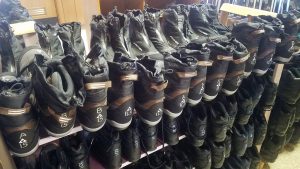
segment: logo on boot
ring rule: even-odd
[[[22,149],[27,147],[28,146],[28,142],[24,137],[28,136],[27,135],[26,133],[21,133],[19,139],[20,137],[19,146],[20,144],[20,148],[22,148]]]
[[[102,110],[102,109],[103,108],[99,107],[97,109],[97,118],[96,116],[97,120],[98,124],[99,123],[103,121],[104,117],[103,119]]]
[[[128,108],[125,112],[125,114],[124,112],[125,117],[131,116],[132,114],[132,109],[133,108],[129,107]]]

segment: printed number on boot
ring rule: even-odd
[[[24,137],[28,136],[25,134],[27,133],[21,133],[20,135],[20,139],[19,144],[21,149],[22,147],[22,149],[27,147],[28,146],[28,142]]]
[[[97,118],[97,122],[99,122],[99,123],[103,121],[102,109],[103,108],[99,107],[97,109],[97,115],[98,113]]]

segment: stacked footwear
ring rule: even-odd
[[[1,12],[0,13],[0,17],[4,19],[10,23],[16,23],[20,22],[31,21],[33,20],[29,14],[26,8],[22,6],[20,1],[18,0],[11,0],[9,1],[3,1],[0,3],[1,9],[0,7]]]
[[[7,22],[0,21],[1,45],[1,53],[0,97],[0,123],[7,143],[12,152],[20,157],[32,154],[37,148],[38,130],[35,113],[39,116],[42,124],[49,134],[56,137],[63,137],[71,131],[77,119],[83,129],[95,133],[89,134],[92,143],[91,148],[93,155],[107,168],[121,168],[122,158],[136,163],[144,152],[155,150],[158,140],[171,146],[179,144],[179,134],[185,134],[187,138],[174,149],[166,149],[155,157],[149,157],[146,166],[152,168],[192,168],[192,165],[198,168],[255,168],[260,158],[254,146],[262,144],[262,159],[266,161],[274,161],[285,142],[291,142],[296,139],[293,134],[298,128],[293,123],[300,120],[298,109],[300,105],[300,90],[298,82],[300,71],[297,58],[284,72],[275,105],[277,86],[271,83],[269,70],[274,60],[281,62],[289,62],[293,51],[293,40],[299,31],[297,15],[292,13],[279,15],[278,19],[265,16],[254,17],[253,23],[240,23],[234,26],[231,34],[228,28],[219,23],[216,8],[210,5],[173,5],[168,9],[162,10],[146,7],[144,11],[136,10],[129,10],[124,13],[118,12],[116,8],[105,17],[101,15],[93,17],[91,24],[92,36],[90,53],[86,55],[81,35],[81,25],[75,22],[53,26],[47,25],[36,25],[36,29],[42,49],[35,47],[27,48],[21,54],[15,41]],[[53,144],[42,150],[38,166],[43,169],[52,167],[61,168],[88,168],[88,151],[86,146],[79,138],[63,138],[61,142],[62,149]],[[275,103],[269,126],[266,126],[266,120],[263,114],[266,110],[271,110]],[[158,165],[153,167],[150,161]],[[51,159],[56,163],[50,164]],[[253,70],[256,74],[250,75]],[[2,72],[15,72],[19,74]]]

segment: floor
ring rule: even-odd
[[[295,150],[291,152],[285,151],[280,154],[278,158],[274,163],[270,163],[270,168],[273,169],[300,169],[300,144],[298,144],[298,145],[295,149]]]

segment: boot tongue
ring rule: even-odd
[[[59,73],[57,72],[53,72],[48,80],[48,82],[58,89],[60,91],[64,91],[63,85],[62,83],[62,79]]]
[[[249,54],[249,53],[246,47],[240,42],[235,39],[232,40],[232,41],[235,47],[233,53],[233,59],[235,60],[240,59],[244,57],[247,57],[245,56]]]
[[[176,53],[172,53],[172,56],[169,56],[168,59],[169,60],[176,63],[176,62],[182,65],[190,67],[191,66],[196,66],[197,62],[197,61],[194,57],[184,56],[179,53],[175,52]]]
[[[140,64],[141,69],[143,69],[147,74],[150,79],[153,80],[158,83],[164,81],[163,73],[162,69],[164,68],[164,63],[163,61],[148,59],[150,58],[146,57],[138,61],[139,65]]]
[[[95,76],[103,74],[108,67],[107,63],[104,57],[103,56],[102,50],[99,44],[95,44],[86,58],[85,62],[87,63],[87,66],[85,66],[85,76],[95,77]],[[99,80],[101,80],[100,78]]]

